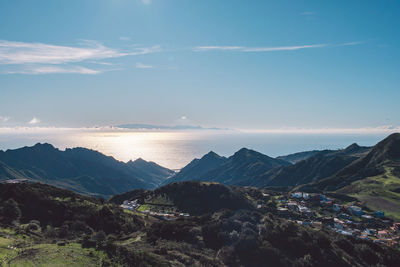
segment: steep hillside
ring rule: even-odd
[[[158,186],[171,176],[175,174],[175,172],[167,168],[161,166],[153,162],[143,160],[143,159],[140,158],[134,161],[129,161],[127,164],[129,168],[130,168],[146,181],[147,183],[152,185],[154,188]]]
[[[329,150],[321,151],[306,159],[300,161],[293,165],[276,168],[255,178],[251,184],[251,185],[260,187],[269,186],[296,186],[318,181],[334,174],[362,156],[369,151],[370,147],[361,147],[356,144],[353,144],[342,150]]]
[[[38,181],[73,190],[82,193],[105,197],[137,188],[154,188],[164,179],[171,175],[172,172],[153,163],[124,163],[116,160],[112,157],[106,156],[96,151],[83,148],[66,149],[65,151],[61,151],[48,144],[37,144],[32,147],[26,147],[14,150],[0,151],[0,180],[15,179],[24,178],[33,181]]]
[[[244,148],[234,154],[233,156],[229,157],[228,161],[216,169],[211,171],[207,174],[203,175],[202,180],[210,180],[222,183],[228,185],[247,185],[251,184],[252,179],[257,176],[270,170],[282,166],[288,166],[292,164],[283,160],[275,159],[255,151]]]
[[[243,148],[228,158],[221,157],[213,152],[207,154],[202,159],[193,161],[174,176],[167,180],[167,183],[178,181],[188,181],[193,180],[218,182],[227,185],[249,185],[253,178],[274,168],[278,167],[292,165],[288,162],[283,160],[272,158],[250,149]]]
[[[385,166],[394,168],[396,174],[400,167],[400,135],[398,132],[387,137],[372,148],[370,152],[365,155],[344,168],[331,177],[314,184],[313,187],[319,190],[325,190],[332,191],[337,190],[352,183],[352,182],[377,175],[381,175],[385,173]]]
[[[320,150],[314,150],[310,151],[307,151],[295,153],[283,156],[280,156],[276,158],[279,159],[287,161],[293,164],[294,164],[300,161],[307,159],[320,152]]]
[[[400,134],[392,134],[372,148],[369,153],[347,166],[333,175],[320,181],[301,187],[300,190],[317,191],[335,191],[339,193],[346,194],[356,198],[364,204],[372,209],[385,211],[388,216],[399,219],[400,217]]]
[[[174,182],[194,180],[201,180],[202,176],[208,172],[220,166],[228,160],[227,158],[220,156],[214,152],[211,151],[200,159],[193,159],[190,163],[169,179],[165,180],[164,184],[168,184]]]

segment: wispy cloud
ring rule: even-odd
[[[305,12],[300,13],[300,15],[305,16],[312,16],[317,14],[314,12],[309,11],[305,11]]]
[[[198,46],[193,48],[193,51],[197,52],[210,51],[227,51],[250,52],[262,52],[285,51],[292,51],[304,49],[321,48],[331,46],[333,46],[329,44],[314,44],[310,45],[306,45],[288,46],[279,46],[257,47],[235,46]],[[347,42],[349,43],[338,44],[344,46],[356,45],[362,43],[360,42]]]
[[[372,127],[350,128],[300,128],[292,127],[269,129],[241,129],[240,131],[249,133],[282,134],[388,134],[393,133],[400,132],[400,126],[380,126],[376,127]]]
[[[84,41],[83,46],[64,46],[40,43],[14,42],[12,41],[0,40],[0,65],[9,65],[26,66],[34,71],[27,71],[23,68],[20,73],[28,72],[29,73],[36,72],[36,74],[53,73],[72,73],[95,74],[101,71],[96,70],[92,70],[88,68],[75,66],[73,67],[64,66],[65,64],[76,63],[85,63],[97,60],[103,60],[128,56],[143,55],[160,51],[160,46],[142,47],[136,47],[132,48],[128,51],[122,51],[107,47],[100,43],[95,41]],[[60,67],[49,67],[44,65],[63,65]],[[15,71],[9,71],[6,73],[15,73]]]
[[[9,121],[10,118],[6,116],[0,116],[0,122],[6,123],[5,122]]]
[[[30,125],[34,125],[39,123],[40,121],[38,118],[34,117],[28,122]]]
[[[48,44],[38,43],[10,42],[10,41],[0,40],[0,64],[35,64],[39,63],[44,64],[60,64],[74,62],[81,62],[87,60],[97,60],[127,56],[149,54],[159,50],[159,46],[136,48],[132,51],[121,52],[115,49],[109,48],[95,41],[85,41],[86,47],[60,46]]]
[[[34,75],[45,74],[98,74],[102,72],[101,70],[96,70],[78,66],[57,66],[52,65],[48,66],[38,66],[28,67],[18,70],[9,71],[6,73],[13,74],[30,74]]]
[[[132,39],[130,37],[122,36],[118,38],[121,40],[126,41],[128,41]]]
[[[141,0],[141,1],[143,4],[148,5],[152,3],[152,0]]]
[[[351,42],[348,42],[339,44],[338,46],[350,46],[359,45],[364,43],[364,41],[355,41]]]
[[[139,62],[137,63],[136,64],[136,68],[141,69],[150,69],[154,67],[151,65],[147,65]]]

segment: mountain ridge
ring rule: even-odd
[[[62,151],[47,143],[38,143],[33,146],[4,151],[0,151],[0,180],[15,179],[19,179],[24,178],[33,181],[38,181],[73,190],[80,193],[88,194],[105,197],[137,188],[144,188],[148,189],[155,188],[163,180],[173,174],[173,172],[154,163],[142,164],[130,164],[119,161],[110,156],[107,156],[97,151],[84,148],[68,148]]]

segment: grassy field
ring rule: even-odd
[[[340,193],[344,193],[356,198],[372,210],[380,210],[385,211],[385,215],[394,219],[400,220],[400,178],[394,175],[392,167],[385,167],[385,174],[372,177],[370,177],[355,182],[337,191]]]
[[[80,244],[72,243],[61,246],[57,244],[50,244],[44,243],[40,244],[36,244],[29,237],[17,234],[11,230],[5,229],[0,229],[0,266],[31,267],[41,266],[45,267],[68,266],[101,266],[103,261],[107,259],[107,256],[102,252],[91,249],[82,248]]]

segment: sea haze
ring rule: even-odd
[[[179,131],[138,131],[103,129],[17,129],[19,130],[0,131],[0,150],[19,148],[23,146],[30,146],[36,143],[50,143],[60,149],[76,147],[83,147],[93,149],[112,156],[121,161],[127,161],[139,158],[152,161],[172,169],[180,169],[194,158],[199,158],[211,150],[223,156],[228,156],[243,147],[252,149],[273,157],[308,150],[336,149],[343,148],[353,143],[357,143],[363,146],[372,146],[385,137],[387,133],[361,134],[314,134],[286,133],[282,134],[272,133],[246,133],[238,131],[205,130]]]

